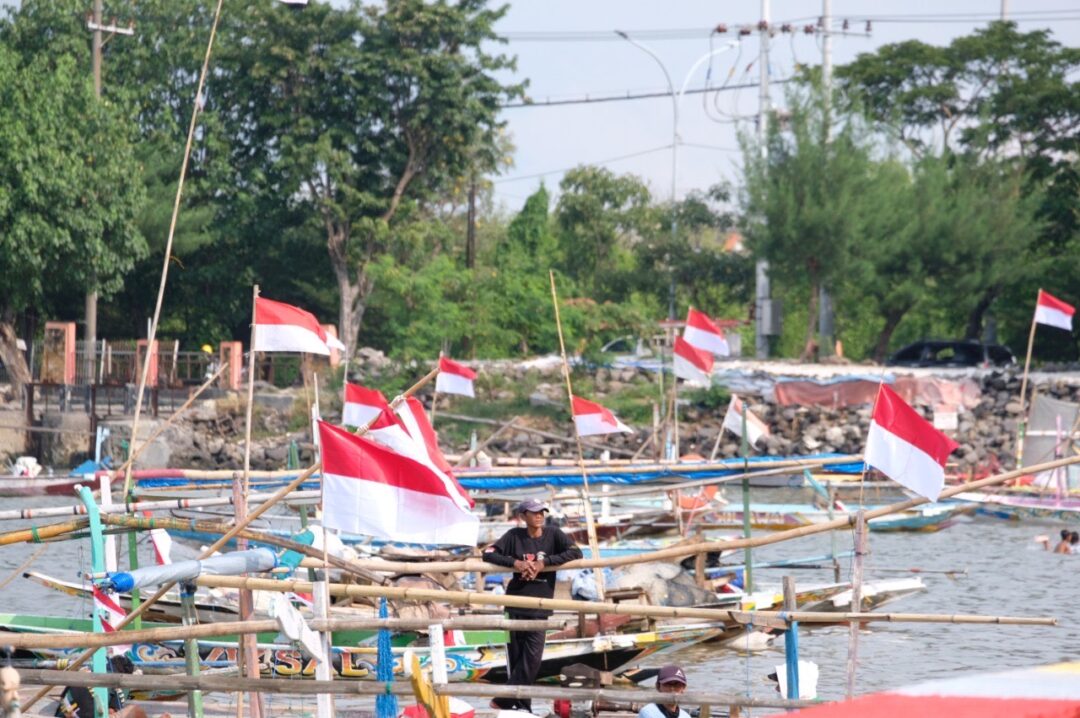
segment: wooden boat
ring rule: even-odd
[[[1032,494],[964,492],[955,497],[974,504],[978,513],[1008,519],[1030,519],[1051,520],[1064,523],[1074,523],[1080,520],[1080,497],[1067,495],[1059,497],[1052,494]]]
[[[199,622],[215,622],[238,619],[239,611],[237,604],[230,598],[200,595],[194,600]],[[92,592],[88,586],[52,577],[39,572],[29,571],[22,576],[45,587],[85,601],[92,601]],[[182,609],[178,592],[171,592],[156,601],[147,611],[146,620],[168,624],[174,624],[182,621]],[[121,606],[131,611],[131,595],[127,593],[116,594]]]
[[[940,530],[953,524],[960,516],[973,513],[975,508],[966,502],[949,502],[919,505],[901,513],[869,520],[868,525],[871,531],[911,531],[930,532]],[[850,517],[854,512],[834,510],[831,517],[827,510],[811,504],[750,503],[751,525],[755,528],[773,530],[785,530],[822,523],[834,519]],[[724,509],[704,513],[694,526],[705,528],[735,529],[743,527],[743,511],[740,505],[732,504]]]
[[[9,475],[0,475],[0,497],[14,497],[56,495],[72,495],[76,485],[87,486],[95,490],[99,488],[100,480],[92,474],[80,475],[67,475],[63,476],[39,475],[33,477],[7,474]]]

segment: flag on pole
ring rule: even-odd
[[[1075,313],[1075,307],[1039,289],[1034,319],[1036,323],[1044,324],[1069,331],[1072,331],[1072,320]]]
[[[431,424],[426,411],[422,403],[414,397],[409,397],[404,401],[398,404],[394,410],[410,437],[423,448],[431,462],[442,471],[453,478],[452,468],[441,451],[436,433]],[[472,498],[461,488],[462,495],[472,504]]]
[[[435,389],[437,392],[455,394],[471,397],[475,397],[473,383],[477,376],[476,372],[461,364],[453,361],[446,357],[439,357],[439,372],[437,376]]]
[[[933,427],[890,388],[882,384],[879,389],[867,439],[864,455],[865,462],[916,493],[933,501],[937,499],[944,485],[944,466],[949,456],[959,445]]]
[[[479,521],[448,477],[431,465],[324,422],[319,423],[321,437],[324,497],[324,526],[401,542],[475,546],[478,539]]]
[[[616,433],[633,433],[632,429],[616,418],[612,412],[598,403],[594,403],[577,396],[573,396],[572,403],[572,410],[574,422],[579,436],[586,436]]]
[[[349,426],[362,427],[367,425],[378,417],[385,410],[390,409],[387,401],[380,391],[351,383],[345,383],[345,397],[342,415],[342,423]]]
[[[676,377],[694,383],[710,385],[714,361],[711,353],[694,347],[682,337],[676,337],[674,345],[674,373]]]
[[[256,297],[254,322],[255,326],[253,350],[265,352],[299,352],[328,355],[331,351],[327,345],[327,336],[317,320],[311,313],[294,306],[260,297]]]
[[[710,352],[715,355],[722,356],[730,356],[730,347],[723,332],[708,315],[691,307],[688,312],[683,338],[693,347]]]
[[[736,435],[742,436],[742,416],[744,404],[737,395],[733,394],[721,426]],[[770,432],[765,422],[752,412],[747,409],[746,413],[747,441],[752,447],[761,439],[768,436]]]
[[[333,335],[327,334],[326,343],[328,349],[338,351],[344,353],[346,352],[346,348],[339,338]]]

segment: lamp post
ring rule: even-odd
[[[671,235],[673,246],[677,231],[677,215],[676,204],[679,136],[680,105],[690,80],[702,64],[714,56],[727,51],[737,46],[738,42],[732,41],[701,56],[692,66],[677,93],[665,64],[653,50],[629,36],[626,32],[615,30],[617,35],[647,54],[654,60],[663,72],[672,100],[673,121],[672,130],[672,157],[671,180]],[[675,282],[674,271],[672,267],[669,291],[669,320],[675,320]]]

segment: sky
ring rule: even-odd
[[[709,30],[722,22],[730,28],[756,24],[761,17],[761,0],[737,2],[687,0],[520,0],[512,2],[496,30],[509,40],[504,50],[518,58],[517,80],[528,79],[527,95],[536,102],[644,93],[667,93],[664,73],[653,58],[614,33],[620,29],[658,54],[678,90],[697,61],[710,52]],[[671,195],[673,112],[670,94],[653,99],[547,107],[506,108],[503,115],[515,149],[513,166],[494,179],[494,200],[507,211],[516,211],[542,181],[555,191],[563,171],[580,164],[600,164],[618,173],[631,173],[644,179],[657,199],[666,201]],[[1073,0],[833,0],[833,63],[839,65],[886,44],[915,39],[941,46],[1001,16],[1003,1],[1010,19],[1018,21],[1022,30],[1050,27],[1056,40],[1067,46],[1080,46],[1080,4]],[[677,196],[723,181],[738,181],[740,160],[737,131],[754,132],[759,93],[757,86],[736,91],[685,95],[680,105]],[[736,47],[712,57],[710,86],[758,83],[759,38],[755,31]],[[822,60],[820,35],[778,34],[771,42],[769,73],[772,82],[792,76],[796,64],[817,65]],[[822,0],[770,0],[771,23],[815,24],[822,10]],[[687,88],[704,88],[710,62],[705,60],[688,80]],[[785,87],[777,83],[771,86],[772,103],[782,105]],[[712,50],[723,47],[736,33],[713,36]],[[842,34],[842,20],[849,17],[848,34]],[[867,34],[866,17],[873,18]]]

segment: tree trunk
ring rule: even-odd
[[[909,308],[886,312],[886,320],[884,326],[879,334],[873,357],[876,363],[880,363],[884,362],[888,349],[891,338],[903,317],[907,312]]]
[[[808,308],[807,329],[806,340],[803,351],[800,357],[800,361],[816,361],[818,348],[816,337],[818,321],[819,284],[817,280],[811,280]]]
[[[23,388],[33,380],[23,352],[18,349],[14,324],[7,312],[4,316],[0,321],[0,360],[6,368],[8,376],[13,388],[14,395],[17,399],[22,396]]]
[[[964,338],[977,341],[981,340],[982,329],[985,315],[998,295],[999,289],[994,286],[985,290],[983,294],[969,315]]]

